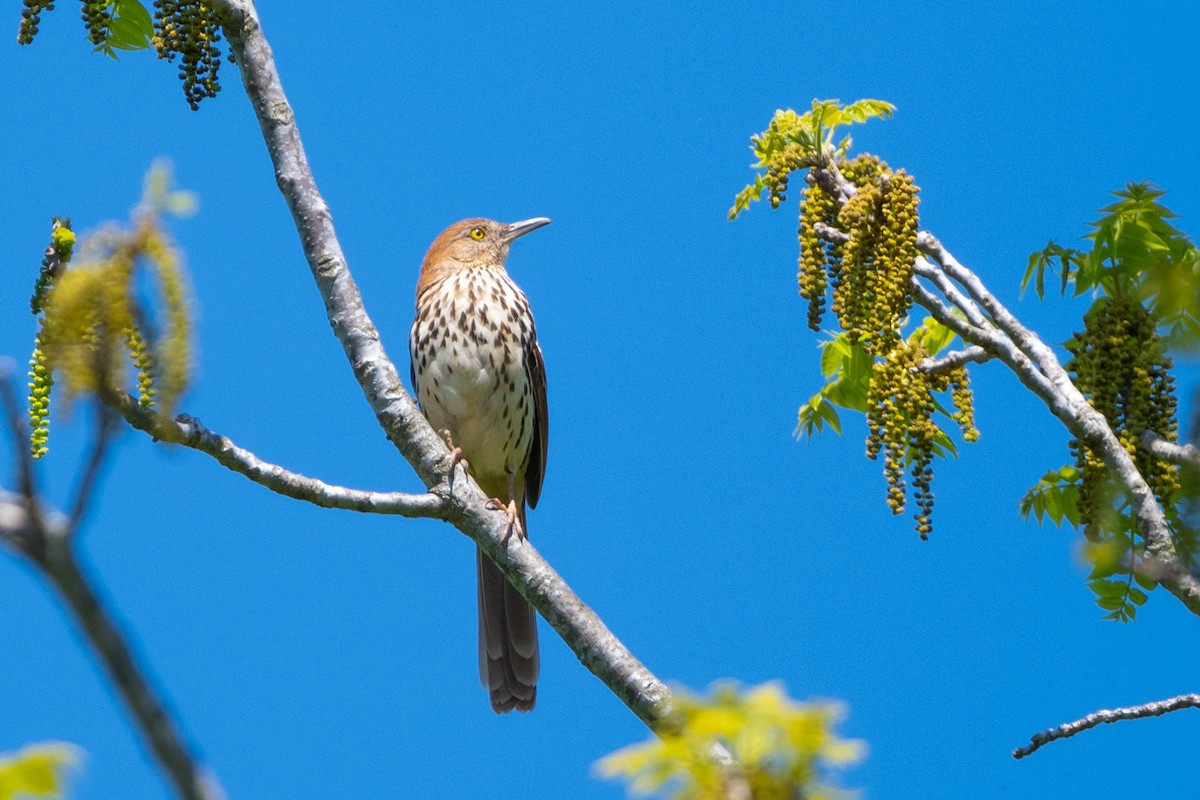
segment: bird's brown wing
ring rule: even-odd
[[[420,395],[417,381],[416,362],[417,364],[416,342],[417,322],[415,319],[410,332],[410,382],[415,400],[420,406]]]
[[[527,375],[533,398],[534,418],[533,423],[533,436],[530,447],[530,452],[525,474],[525,499],[529,507],[536,507],[544,477],[547,454],[548,430],[548,414],[545,366],[542,354],[534,333],[530,340],[525,356],[525,364]]]

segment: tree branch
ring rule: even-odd
[[[70,518],[53,512],[44,513],[34,491],[32,458],[29,454],[28,433],[21,418],[21,410],[7,375],[0,376],[0,393],[16,451],[22,463],[22,495],[0,491],[0,540],[29,559],[48,579],[72,613],[93,652],[110,676],[142,737],[183,800],[224,800],[225,795],[214,775],[201,768],[185,744],[177,725],[139,667],[124,637],[77,560],[73,548],[73,533],[95,483],[106,448],[107,432],[100,431],[77,491],[75,509]]]
[[[249,451],[235,445],[231,440],[208,429],[197,418],[180,414],[172,421],[151,410],[144,408],[128,394],[109,395],[107,400],[134,427],[164,441],[185,446],[211,456],[222,465],[279,494],[322,507],[417,518],[425,517],[443,519],[445,514],[443,498],[431,493],[417,494],[366,491],[333,485],[296,473],[262,460]]]
[[[1190,444],[1180,445],[1166,441],[1152,431],[1146,430],[1140,435],[1140,444],[1156,456],[1172,463],[1182,466],[1189,466],[1195,468],[1200,468],[1200,448]]]
[[[972,345],[963,349],[952,351],[943,356],[936,358],[928,358],[920,366],[920,371],[929,374],[936,374],[953,370],[971,363],[982,363],[990,360],[992,356],[983,348],[977,345]]]
[[[652,729],[664,724],[670,695],[666,687],[629,652],[528,543],[508,534],[506,514],[488,508],[488,499],[470,477],[449,485],[446,476],[451,463],[448,447],[430,427],[405,389],[367,314],[336,237],[329,211],[314,182],[289,103],[283,92],[273,56],[252,3],[245,0],[213,0],[223,19],[223,27],[262,131],[280,187],[291,213],[334,333],[342,345],[357,380],[380,425],[429,489],[444,501],[444,518],[473,540],[560,635],[586,667],[601,680]]]
[[[1014,750],[1012,755],[1016,760],[1032,754],[1046,744],[1061,739],[1068,738],[1098,725],[1126,720],[1158,716],[1185,708],[1200,708],[1200,694],[1187,694],[1168,699],[1131,707],[1097,711],[1078,720],[1045,730],[1032,736],[1030,744]]]

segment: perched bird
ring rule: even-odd
[[[512,241],[551,222],[544,217],[508,224],[485,219],[467,219],[450,226],[435,239],[423,261],[417,286],[416,315],[409,337],[413,387],[422,410],[432,427],[446,435],[483,491],[507,508],[518,535],[526,536],[525,507],[537,506],[546,462],[548,424],[545,369],[528,300],[504,269]],[[535,703],[539,664],[536,613],[488,558],[477,550],[480,676],[496,713],[531,710]]]

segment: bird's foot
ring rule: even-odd
[[[452,494],[454,480],[455,468],[461,464],[465,475],[469,469],[469,464],[460,448],[454,445],[451,432],[447,429],[440,430],[440,432],[447,446],[450,450],[451,459],[447,474],[447,488]]]
[[[503,511],[507,514],[507,524],[505,533],[502,539],[502,543],[507,546],[509,539],[515,531],[518,536],[518,541],[524,542],[526,538],[524,528],[519,524],[518,512],[515,501],[505,502],[497,498],[490,498],[487,504],[487,509]]]

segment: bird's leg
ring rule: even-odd
[[[497,498],[491,498],[488,502],[488,507],[493,510],[504,510],[508,518],[505,535],[502,542],[507,546],[508,540],[515,530],[518,534],[518,541],[524,541],[526,537],[523,527],[519,525],[517,507],[515,501],[515,475],[509,471],[508,476],[508,494],[511,499],[507,504]]]
[[[462,449],[454,445],[452,435],[450,429],[442,429],[440,432],[450,451],[451,459],[447,475],[447,489],[451,494],[453,491],[453,486],[455,470],[456,466],[461,465],[465,475],[469,470],[469,464],[465,458]]]

